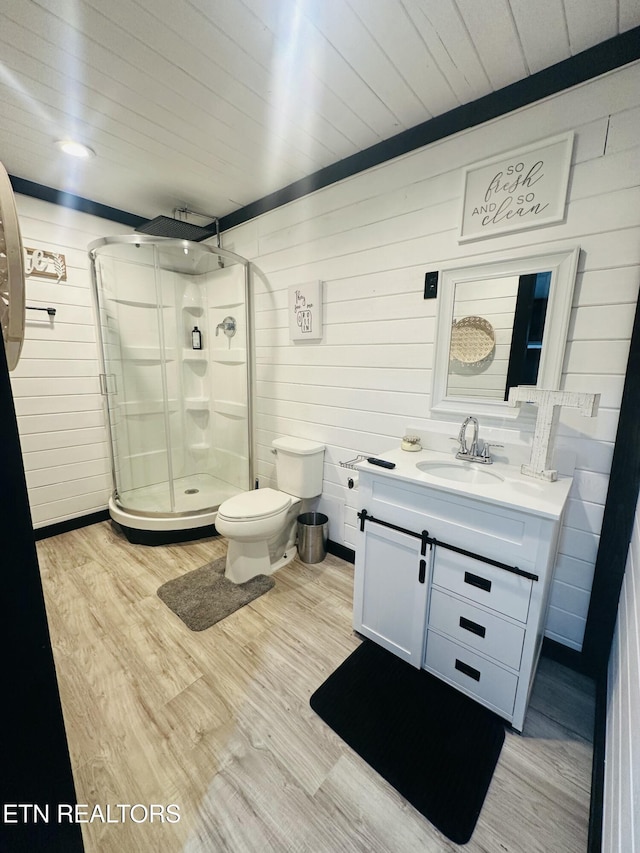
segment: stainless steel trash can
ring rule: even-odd
[[[325,514],[316,512],[309,512],[298,515],[297,524],[298,556],[302,562],[311,564],[321,562],[326,556],[326,552],[328,536],[328,518]]]

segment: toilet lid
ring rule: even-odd
[[[240,494],[224,501],[218,511],[219,515],[231,520],[262,518],[277,514],[288,508],[291,502],[291,497],[283,492],[268,488],[262,488]]]

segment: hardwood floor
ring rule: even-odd
[[[223,538],[165,547],[132,546],[108,521],[37,543],[49,623],[79,803],[103,810],[82,827],[87,853],[259,852],[276,851],[407,853],[458,850],[357,756],[309,709],[309,696],[360,643],[351,628],[353,566],[331,555],[321,564],[305,565],[296,560],[275,575],[276,588],[206,631],[193,633],[157,598],[156,589],[164,582],[226,553]],[[593,683],[550,660],[542,659],[523,735],[508,732],[496,772],[472,840],[463,848],[470,853],[549,853],[582,853],[586,850],[592,749]],[[172,804],[179,806],[179,822],[165,809]],[[118,810],[118,803],[138,808]]]

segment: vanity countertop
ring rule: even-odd
[[[364,461],[356,466],[360,473],[381,475],[415,485],[426,485],[435,490],[470,498],[493,505],[519,510],[551,519],[557,519],[561,517],[572,482],[572,477],[559,475],[556,481],[550,482],[523,475],[517,467],[498,462],[487,465],[456,460],[454,455],[430,450],[410,452],[395,448],[390,451],[378,454],[376,458],[395,463],[396,468],[388,469]],[[478,476],[485,479],[482,475],[486,471],[488,483],[458,481],[449,477],[457,475],[460,468],[465,470],[471,478]],[[419,469],[419,465],[443,466],[440,475]]]

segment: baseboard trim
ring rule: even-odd
[[[108,520],[109,516],[108,510],[104,509],[87,515],[81,516],[39,528],[34,529],[34,538],[36,542],[54,536],[97,523]]]
[[[587,669],[582,653],[563,645],[557,641],[544,637],[541,651],[542,655],[558,662],[579,673],[590,675]]]
[[[355,564],[355,551],[352,549],[331,540],[328,540],[327,545],[327,552],[352,564]]]

